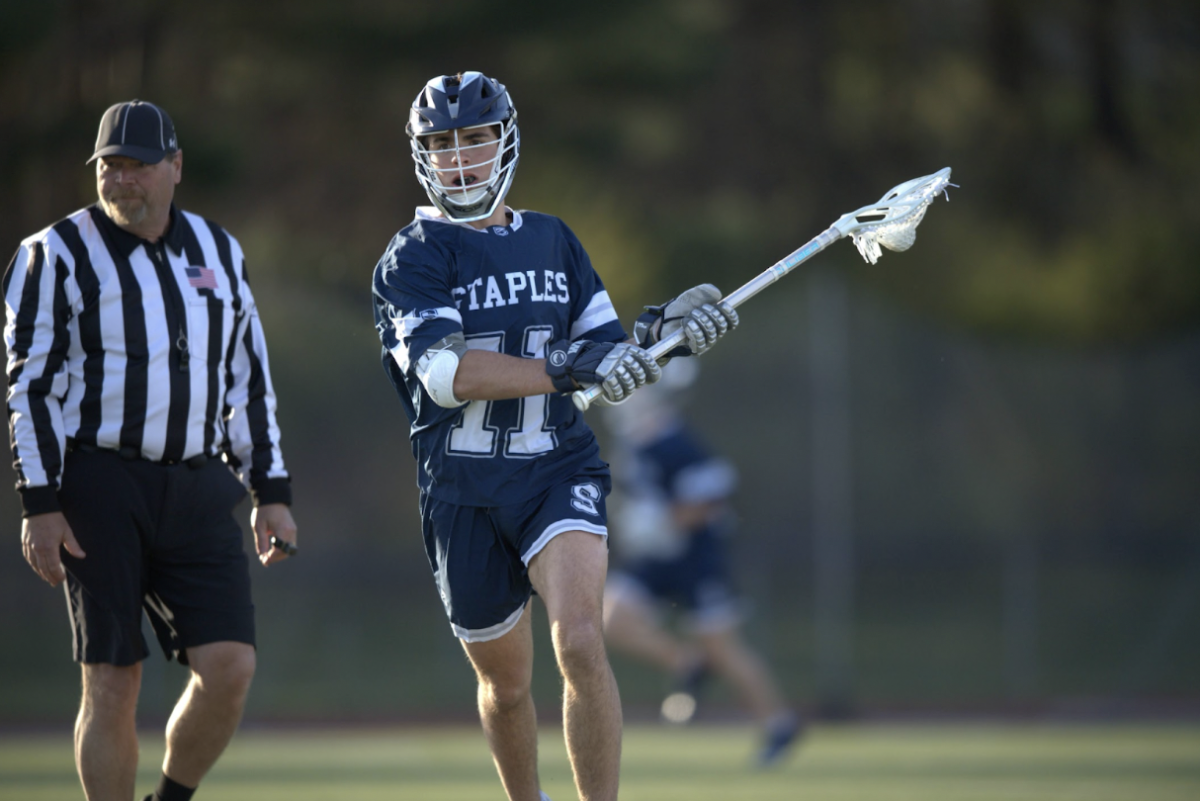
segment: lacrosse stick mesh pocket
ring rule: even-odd
[[[882,254],[881,246],[893,251],[900,252],[911,248],[916,238],[916,230],[932,200],[931,197],[906,216],[900,219],[861,230],[852,234],[851,238],[862,257],[872,264],[876,263]]]

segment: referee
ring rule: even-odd
[[[238,242],[221,227],[172,204],[183,162],[170,116],[153,103],[136,100],[111,106],[101,119],[94,155],[99,201],[23,240],[4,276],[9,425],[23,513],[22,548],[33,570],[53,587],[64,582],[74,638],[74,658],[82,664],[82,699],[75,732],[77,770],[89,800],[134,798],[138,748],[135,717],[144,659],[151,653],[140,629],[144,609],[166,656],[190,667],[191,676],[166,728],[166,753],[160,785],[148,801],[186,801],[229,742],[239,722],[256,663],[254,618],[247,556],[232,511],[250,488],[259,560],[267,566],[296,552],[289,477],[284,467],[264,336]]]

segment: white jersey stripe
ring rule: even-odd
[[[602,290],[596,293],[580,317],[571,325],[570,339],[574,340],[595,329],[607,323],[619,320],[615,309],[607,292]]]
[[[408,310],[390,318],[397,344],[390,351],[401,370],[407,372],[411,363],[410,348],[409,344],[414,334],[424,323],[440,319],[448,319],[462,326],[462,317],[458,310],[452,307],[441,307],[427,310]]]

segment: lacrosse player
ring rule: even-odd
[[[785,702],[769,667],[740,637],[740,606],[730,584],[727,540],[734,523],[730,500],[738,478],[732,463],[711,453],[680,412],[681,395],[696,376],[697,360],[682,360],[665,372],[663,381],[622,405],[606,409],[605,419],[615,439],[614,463],[617,480],[613,550],[619,565],[610,575],[605,591],[604,618],[607,644],[665,671],[673,677],[673,691],[663,703],[662,715],[670,723],[687,723],[694,716],[699,686],[713,673],[728,682],[761,726],[764,735],[755,761],[763,767],[777,762],[801,734],[800,720]],[[673,605],[681,609],[688,636],[680,638],[669,631],[661,618],[665,608]]]
[[[533,656],[529,603],[534,590],[545,603],[564,690],[564,727],[568,753],[581,799],[616,799],[622,722],[618,691],[604,650],[601,611],[607,563],[606,499],[611,481],[592,432],[570,400],[570,392],[596,384],[603,386],[602,404],[620,403],[662,373],[644,348],[681,326],[689,332],[687,351],[700,354],[737,323],[736,315],[712,286],[698,288],[655,310],[639,344],[629,342],[599,277],[579,241],[559,218],[503,205],[519,159],[520,139],[515,108],[505,86],[476,71],[430,79],[413,102],[407,127],[417,178],[432,203],[392,239],[374,272],[374,318],[383,345],[382,362],[411,424],[411,445],[417,464],[425,550],[448,617],[477,675],[479,712],[503,786],[512,801],[539,801],[536,718],[530,690]]]

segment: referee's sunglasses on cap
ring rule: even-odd
[[[124,156],[149,164],[156,164],[179,149],[173,122],[166,111],[152,103],[136,99],[111,106],[102,116],[93,155],[86,163],[90,164],[98,158],[109,156]]]

